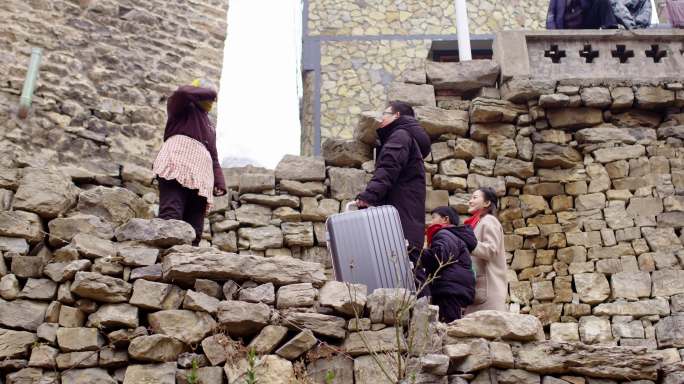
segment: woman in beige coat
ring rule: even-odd
[[[466,309],[466,314],[482,310],[493,310],[506,311],[507,281],[506,273],[507,267],[504,244],[504,236],[501,224],[495,216],[497,200],[495,192],[490,188],[480,188],[474,192],[469,202],[469,212],[472,216],[463,223],[472,227],[478,241],[477,247],[471,253],[473,264],[477,277],[475,303]]]

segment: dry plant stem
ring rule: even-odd
[[[385,377],[391,382],[398,383],[407,377],[407,365],[403,363],[410,355],[413,348],[413,337],[416,336],[410,331],[406,346],[406,352],[402,352],[402,339],[404,335],[404,327],[403,323],[405,315],[409,314],[415,305],[416,300],[412,299],[412,296],[408,290],[403,290],[403,295],[399,301],[400,305],[394,311],[396,354],[396,375],[391,374],[388,367],[380,360],[379,354],[370,344],[363,331],[358,331],[359,336],[365,348],[369,351],[372,358]],[[438,267],[434,274],[428,275],[425,281],[416,290],[417,294],[423,291],[437,279],[441,271],[448,266],[455,263],[452,255],[446,262],[438,261]],[[357,295],[356,290],[352,290],[351,283],[346,283],[349,296],[354,304],[356,301]],[[357,324],[360,324],[361,317],[356,306],[352,306]],[[410,315],[407,319],[408,329],[412,329]],[[420,268],[420,264],[415,267]],[[397,276],[398,280],[402,277]]]
[[[376,351],[370,347],[370,344],[366,338],[363,331],[358,331],[359,336],[365,348],[369,351],[372,358],[381,370],[383,374],[388,380],[392,381],[394,379],[392,377],[380,360]],[[351,287],[351,283],[345,283],[347,288],[349,296],[353,303],[355,303],[357,297],[356,290],[352,291]],[[361,317],[359,314],[358,309],[355,305],[351,305],[354,312],[354,317],[357,323],[357,330],[360,323]]]

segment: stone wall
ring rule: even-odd
[[[314,80],[318,78],[311,90],[305,90],[305,103],[312,103],[311,116],[304,114],[304,119],[314,121],[313,130],[305,130],[302,139],[303,154],[316,153],[321,142],[315,140],[316,129],[322,138],[350,138],[355,114],[360,110],[378,109],[385,104],[389,84],[395,80],[401,80],[404,72],[413,70],[417,63],[427,58],[432,47],[432,40],[456,40],[455,9],[453,0],[411,1],[384,0],[380,1],[332,0],[328,1],[308,1],[305,8],[304,57],[313,59],[308,70],[315,71]],[[474,40],[491,40],[491,35],[501,30],[535,30],[544,29],[548,0],[480,0],[468,1],[469,25]],[[312,96],[318,89],[321,96],[317,99]]]
[[[149,168],[125,166],[121,175],[98,181],[67,174],[58,168],[2,167],[0,172],[0,369],[7,383],[109,383],[188,383],[196,376],[206,383],[240,382],[250,370],[265,383],[323,383],[333,374],[335,383],[391,382],[382,370],[395,372],[385,353],[399,353],[413,383],[590,383],[678,384],[684,380],[682,320],[684,309],[682,225],[684,184],[681,82],[613,87],[507,81],[498,88],[499,66],[490,60],[465,63],[425,63],[424,72],[414,72],[407,83],[392,83],[390,97],[415,104],[418,118],[433,139],[432,153],[425,163],[428,174],[428,210],[447,203],[465,215],[469,193],[479,186],[493,186],[499,195],[509,270],[508,313],[479,312],[447,326],[436,322],[436,309],[393,289],[368,292],[365,287],[330,282],[330,260],[325,244],[324,220],[363,189],[373,170],[370,154],[378,113],[361,112],[353,140],[329,140],[324,144],[325,159],[288,156],[273,170],[250,167],[224,170],[231,193],[217,200],[207,219],[201,247],[190,247],[194,231],[185,223],[154,220],[156,194]],[[414,309],[406,322],[396,320],[405,301]],[[436,96],[435,88],[477,97]],[[251,347],[258,352],[251,369],[245,351]]]
[[[382,109],[386,102],[387,87],[393,82],[398,75],[423,63],[430,50],[431,40],[416,40],[406,41],[382,40],[380,41],[327,41],[321,43],[321,137],[351,138],[352,131],[348,128],[355,124],[356,116],[363,110]]]
[[[456,21],[454,0],[407,1],[385,0],[379,1],[330,0],[309,2],[307,24],[310,36],[339,36],[410,35],[452,35],[456,33]],[[548,2],[537,0],[512,1],[496,0],[477,0],[468,2],[469,22],[471,33],[484,34],[502,30],[535,29],[544,29]]]
[[[468,1],[469,25],[472,34],[491,34],[499,31],[512,30],[542,30],[546,28],[546,19],[549,1],[535,0],[512,1],[500,0],[486,0],[484,1]]]
[[[8,86],[1,89],[0,226],[0,382],[36,384],[242,382],[251,370],[262,383],[327,383],[381,383],[387,380],[372,352],[400,352],[412,383],[489,383],[599,384],[633,382],[671,384],[684,382],[682,358],[684,310],[682,231],[684,176],[682,80],[618,86],[511,78],[499,84],[500,68],[490,60],[456,64],[422,63],[420,55],[403,63],[413,66],[399,82],[384,80],[390,97],[415,103],[419,119],[433,138],[433,153],[425,163],[429,174],[428,208],[448,203],[464,214],[469,192],[481,185],[493,186],[499,194],[509,267],[508,313],[482,312],[447,326],[436,322],[436,309],[397,290],[374,291],[329,281],[331,263],[325,244],[324,220],[364,188],[374,169],[370,157],[378,113],[347,108],[344,113],[361,111],[354,139],[326,141],[325,159],[288,156],[273,170],[250,167],[224,170],[231,193],[218,199],[208,215],[201,247],[191,247],[192,229],[184,223],[155,220],[157,192],[149,166],[164,122],[164,97],[182,80],[209,73],[218,78],[225,3],[171,5],[86,1],[2,4],[13,23],[1,38],[7,53],[1,64],[10,74]],[[32,117],[22,122],[10,111],[16,107],[29,41],[47,50]],[[193,58],[211,56],[209,67],[189,70],[180,54]],[[191,30],[174,24],[186,19],[196,23],[217,22]],[[414,308],[406,320],[396,314],[405,300]],[[359,62],[372,80],[381,65]],[[247,347],[258,353],[250,368]],[[215,28],[208,36],[192,34]],[[379,87],[372,95],[384,98]],[[37,31],[28,35],[29,22]]]
[[[88,178],[119,176],[119,167],[123,164],[148,165],[160,145],[165,119],[165,100],[177,86],[198,77],[205,77],[218,84],[222,63],[226,26],[227,0],[201,0],[188,2],[109,0],[55,1],[34,1],[8,0],[0,5],[4,20],[0,44],[4,53],[0,61],[0,72],[6,74],[0,93],[0,162],[3,166],[59,164],[73,174]],[[42,65],[30,117],[25,120],[17,119],[16,112],[32,46],[43,48]]]
[[[459,64],[427,63],[427,78],[432,80],[430,84],[394,84],[392,97],[416,105],[418,119],[433,137],[432,156],[425,164],[429,173],[428,208],[449,204],[465,215],[469,191],[484,185],[493,187],[501,197],[499,217],[504,227],[510,266],[510,291],[511,311],[538,314],[544,325],[571,322],[557,327],[579,327],[581,332],[572,334],[591,344],[582,330],[584,321],[600,321],[590,315],[613,316],[622,321],[624,316],[651,317],[638,328],[640,337],[612,333],[609,326],[596,342],[657,345],[651,326],[670,313],[680,311],[679,301],[682,266],[682,228],[684,217],[679,205],[684,193],[681,108],[684,101],[678,93],[682,83],[625,87],[578,86],[547,81],[539,88],[512,80],[502,85],[508,100],[501,99],[495,85],[499,67],[486,61]],[[472,91],[475,78],[479,79],[480,97],[464,101],[435,98],[433,89],[449,89],[455,92]],[[372,143],[372,114],[363,114],[354,136]],[[323,148],[348,148],[361,159],[365,150],[344,141],[329,140]]]
[[[308,26],[310,35],[385,35],[398,34],[402,35],[419,34],[452,34],[456,32],[454,2],[440,0],[418,1],[401,1],[387,0],[370,2],[349,0],[334,0],[330,1],[313,1],[309,3]]]
[[[615,384],[628,382],[674,384],[684,380],[684,367],[677,349],[682,347],[680,268],[674,252],[641,254],[639,261],[612,257],[612,249],[588,248],[590,262],[583,262],[583,246],[560,248],[565,256],[531,252],[527,240],[548,251],[531,229],[570,236],[582,220],[564,216],[562,231],[548,230],[552,216],[533,203],[522,206],[529,224],[513,230],[506,216],[507,246],[514,253],[511,269],[511,310],[530,314],[482,311],[446,326],[436,321],[437,309],[401,290],[381,289],[369,293],[365,287],[326,280],[330,260],[324,245],[323,220],[361,189],[368,179],[368,171],[357,168],[362,158],[344,150],[326,160],[287,156],[274,171],[255,168],[225,170],[232,193],[218,201],[207,220],[205,238],[199,248],[190,246],[195,232],[187,223],[154,219],[154,195],[141,196],[128,189],[80,182],[58,170],[31,168],[0,168],[0,376],[7,384],[174,383],[243,383],[251,373],[261,382],[272,384],[397,383],[396,357],[400,357],[406,382],[417,384],[567,383]],[[151,186],[149,172],[138,168],[122,176]],[[609,297],[607,275],[617,296],[636,295],[630,303]],[[451,197],[453,206],[462,210],[466,186]],[[430,191],[430,205],[445,203],[438,200],[450,191]],[[623,272],[606,271],[600,262],[609,261]],[[507,209],[511,211],[516,187],[510,187]],[[646,276],[653,278],[653,300],[643,295],[651,286]],[[488,183],[474,168],[469,179]],[[445,158],[442,169],[459,167]],[[435,174],[434,180],[459,181]],[[520,182],[508,175],[501,183]],[[471,168],[486,159],[472,158]],[[674,251],[677,240],[673,237],[668,244]],[[250,360],[246,351],[253,350],[256,356]],[[560,305],[563,318],[554,314]],[[645,248],[653,238],[647,233]]]
[[[498,216],[503,225],[509,268],[509,294],[510,312],[532,314],[540,319],[551,340],[598,345],[643,346],[677,362],[682,358],[681,344],[670,343],[671,334],[678,333],[684,277],[684,210],[681,205],[684,193],[684,130],[682,78],[676,81],[653,65],[648,82],[610,79],[586,81],[512,78],[499,84],[499,65],[489,61],[475,61],[467,63],[426,63],[425,73],[405,83],[392,83],[388,98],[415,104],[417,118],[433,138],[432,155],[425,163],[428,179],[427,211],[441,205],[450,205],[465,215],[470,192],[481,186],[493,187],[500,197]],[[370,150],[378,117],[376,112],[362,112],[352,140],[328,139],[322,146],[327,163],[371,169]],[[477,98],[435,95],[440,90]],[[422,85],[415,79],[428,78]]]

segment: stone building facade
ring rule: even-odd
[[[405,319],[401,307],[409,295],[404,290],[375,290],[330,280],[331,262],[326,245],[325,221],[363,190],[373,171],[370,146],[374,141],[376,114],[362,110],[354,118],[353,140],[331,139],[322,157],[286,156],[274,171],[251,167],[224,170],[230,193],[217,199],[206,220],[201,247],[190,247],[194,232],[186,223],[154,219],[157,195],[149,165],[150,149],[158,145],[164,113],[163,97],[180,82],[201,74],[218,77],[221,35],[192,35],[172,20],[212,21],[208,16],[225,11],[226,3],[150,3],[99,1],[8,2],[0,10],[13,20],[0,38],[6,53],[0,64],[9,76],[0,92],[0,382],[10,384],[242,383],[250,372],[268,384],[323,383],[350,384],[398,382],[387,378],[387,353],[399,358],[415,384],[578,384],[681,384],[684,380],[684,60],[681,31],[499,34],[493,47],[495,60],[443,64],[417,56],[400,78],[388,77],[377,97],[403,100],[415,105],[419,120],[433,139],[432,153],[426,160],[428,208],[448,204],[465,215],[469,194],[481,185],[494,187],[500,199],[498,217],[505,231],[508,312],[480,312],[449,325],[436,322],[436,309],[419,300]],[[14,113],[30,42],[47,50],[32,116],[20,121]],[[185,59],[211,55],[210,67],[197,69],[183,65]],[[254,348],[259,356],[249,361],[244,347]],[[380,61],[385,50],[367,45]],[[305,87],[315,91],[317,82],[307,77]],[[398,38],[387,43],[415,44]]]
[[[205,77],[218,84],[222,65],[228,0],[204,0],[173,2],[159,0],[145,1],[121,0],[37,1],[9,0],[0,4],[3,21],[0,43],[3,53],[0,59],[0,71],[3,75],[3,83],[0,87],[0,165],[5,166],[20,164],[35,166],[55,164],[84,179],[112,179],[119,176],[121,165],[148,165],[160,146],[165,122],[166,99],[177,86],[198,77]],[[15,116],[32,46],[43,49],[42,62],[31,114],[25,121]]]
[[[6,384],[129,384],[242,383],[251,372],[261,382],[272,384],[328,384],[373,384],[629,384],[681,384],[684,380],[684,91],[681,32],[630,34],[609,31],[577,36],[554,33],[507,33],[498,36],[494,46],[495,60],[446,63],[427,61],[406,80],[391,83],[389,97],[414,104],[419,120],[432,139],[432,153],[424,160],[427,177],[427,211],[446,204],[465,215],[470,194],[481,185],[493,187],[499,197],[498,217],[504,230],[507,271],[507,311],[480,311],[447,325],[436,321],[437,309],[399,289],[368,290],[365,285],[330,281],[332,262],[326,247],[325,221],[363,190],[373,171],[369,144],[375,142],[376,113],[361,112],[351,140],[329,139],[322,157],[286,156],[274,170],[249,167],[224,170],[230,193],[217,199],[208,216],[200,247],[189,246],[195,233],[187,223],[153,219],[156,195],[136,186],[155,189],[149,169],[124,167],[121,176],[90,180],[55,169],[30,167],[20,162],[0,167],[0,375]],[[624,70],[622,79],[572,75],[580,72],[593,73],[605,65],[603,59]],[[560,68],[569,76],[539,77]],[[472,101],[444,94],[475,93]],[[247,358],[245,348],[255,349],[257,357]],[[640,70],[643,78],[630,76]]]
[[[317,154],[325,137],[350,138],[355,121],[354,114],[360,110],[377,109],[383,106],[388,85],[392,80],[400,78],[405,71],[411,71],[420,60],[437,55],[442,51],[453,59],[457,54],[454,0],[408,1],[385,0],[372,2],[348,0],[312,1],[304,0],[304,96],[302,108],[302,154]],[[505,30],[540,30],[544,28],[549,0],[472,0],[467,2],[472,47],[476,55],[490,55],[493,33]],[[668,24],[664,0],[656,0],[656,9],[661,23]]]
[[[408,70],[414,69],[436,49],[433,41],[442,41],[441,49],[452,52],[455,48],[456,34],[455,2],[451,0],[409,1],[384,0],[380,1],[344,0],[309,1],[304,0],[303,61],[305,90],[302,114],[302,154],[319,153],[322,140],[329,137],[350,138],[356,119],[355,114],[362,110],[377,109],[383,106],[388,85]],[[548,0],[475,0],[468,2],[469,20],[473,49],[482,51],[485,55],[490,51],[493,32],[504,30],[536,30],[544,27]]]

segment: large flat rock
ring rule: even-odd
[[[435,107],[416,107],[414,110],[418,121],[425,130],[428,135],[432,137],[436,137],[442,134],[452,133],[460,136],[464,136],[468,130],[469,117],[467,112],[456,110],[447,110]]]
[[[25,300],[6,301],[0,301],[0,326],[23,329],[29,331],[36,331],[40,325],[44,320],[48,304],[35,301]]]
[[[157,384],[176,384],[176,362],[173,363],[168,363],[152,365],[131,365],[127,367],[125,374],[123,384],[129,384],[154,383]]]
[[[138,337],[132,340],[128,348],[128,352],[131,357],[139,361],[158,362],[175,362],[180,354],[186,351],[187,347],[183,342],[173,337],[165,335],[153,335]]]
[[[449,325],[447,332],[449,336],[458,337],[481,337],[491,339],[498,339],[523,341],[544,340],[542,324],[535,316],[518,314],[496,311],[487,310],[485,311],[479,311],[468,315],[461,319],[454,322]]]
[[[275,169],[275,177],[280,180],[283,179],[306,182],[307,181],[321,181],[325,180],[325,163],[323,159],[314,157],[307,157],[291,155],[285,155]]]
[[[148,320],[151,330],[155,333],[167,335],[182,341],[189,345],[199,343],[209,334],[215,330],[217,325],[212,316],[204,312],[197,312],[186,310],[163,310],[148,315]]]
[[[112,303],[126,302],[130,297],[132,289],[132,285],[124,280],[91,272],[77,272],[74,281],[71,286],[71,292],[83,297],[103,302]]]
[[[51,220],[48,224],[50,236],[50,243],[55,246],[59,245],[63,245],[63,241],[70,241],[75,236],[80,233],[85,233],[108,240],[114,237],[114,228],[112,224],[103,220],[97,216],[77,213],[68,217],[61,217]]]
[[[551,143],[539,143],[534,146],[534,163],[537,168],[554,168],[559,167],[567,169],[568,168],[572,168],[581,164],[583,157],[578,151],[571,147],[563,145],[563,146]]]
[[[0,236],[14,238],[22,238],[31,243],[35,243],[41,241],[44,237],[42,232],[43,228],[41,219],[37,214],[30,212],[20,211],[0,211]]]
[[[353,131],[353,138],[366,144],[374,146],[377,139],[377,130],[379,127],[382,120],[382,113],[378,111],[365,111],[359,114],[359,119],[357,125]]]
[[[436,106],[436,102],[434,88],[432,85],[423,84],[421,85],[407,84],[397,82],[390,84],[388,92],[388,100],[393,100],[405,102],[413,106]]]
[[[551,109],[547,111],[547,117],[551,126],[551,127],[560,129],[581,128],[594,126],[603,123],[603,114],[601,109],[593,108],[564,108],[562,109]]]
[[[602,163],[608,163],[620,160],[627,160],[640,157],[645,154],[645,147],[637,144],[635,145],[626,145],[618,147],[608,148],[601,148],[593,152],[596,161]]]
[[[14,197],[13,204],[14,208],[34,212],[44,218],[49,219],[54,218],[64,213],[74,205],[76,204],[77,190],[69,177],[58,171],[43,169],[32,168],[24,171],[24,175]]]
[[[105,221],[115,225],[121,225],[133,218],[149,218],[151,215],[145,203],[141,198],[131,191],[124,188],[115,187],[109,188],[100,186],[80,193],[78,200],[77,210],[82,213],[97,216]]]
[[[278,384],[289,384],[295,381],[295,375],[292,362],[275,355],[266,355],[256,359],[253,371],[259,383]],[[238,361],[236,365],[228,364],[224,365],[224,371],[229,383],[241,383],[246,382],[246,374],[250,369],[246,358]]]
[[[513,123],[518,116],[522,114],[526,114],[528,111],[527,107],[523,105],[518,105],[505,100],[493,99],[478,97],[472,101],[469,112],[472,123],[494,123],[498,122]]]
[[[430,83],[434,85],[435,89],[443,89],[452,90],[461,93],[472,91],[480,88],[494,85],[499,75],[500,67],[494,60],[472,60],[471,61],[455,62],[440,62],[426,61],[426,67],[427,77]]]
[[[249,303],[241,301],[229,301],[220,302],[218,308],[218,318],[220,325],[226,328],[229,333],[234,336],[243,336],[253,334],[259,331],[267,325],[270,319],[271,314],[271,310],[268,305],[261,303]]]
[[[657,380],[660,358],[647,352],[646,348],[636,348],[601,346],[592,346],[579,343],[561,343],[550,341],[525,344],[516,353],[516,368],[544,374],[576,374],[590,377],[623,380]]]
[[[28,357],[29,349],[37,340],[37,336],[33,333],[21,331],[16,331],[4,329],[0,329],[0,360],[22,358]]]
[[[656,141],[656,130],[649,128],[619,128],[612,126],[600,126],[595,128],[586,128],[580,130],[574,135],[578,142],[583,143],[592,143],[619,142],[625,144],[646,143]]]
[[[195,231],[188,223],[178,220],[150,219],[141,219],[135,218],[116,229],[116,237],[118,241],[137,241],[154,246],[165,247],[170,247],[176,245],[191,243],[195,238]]]
[[[644,316],[657,315],[664,316],[670,314],[670,308],[667,300],[662,298],[655,298],[657,299],[634,301],[630,302],[624,301],[617,301],[613,302],[600,304],[593,308],[593,313],[598,316],[633,316],[638,318]]]
[[[285,285],[299,283],[311,283],[320,287],[326,280],[322,264],[307,262],[284,256],[268,258],[250,255],[242,255],[220,252],[207,252],[202,254],[184,253],[173,253],[166,256],[162,264],[164,280],[170,281],[175,279],[186,280],[201,278],[205,279],[232,280],[251,280],[263,283],[271,282],[277,285]]]
[[[365,331],[350,333],[343,344],[344,351],[354,357],[369,354],[372,352],[379,353],[391,353],[398,350],[405,351],[407,346],[403,336],[399,336],[399,343],[397,340],[398,336],[396,327],[390,327],[377,331]]]
[[[99,368],[89,368],[85,369],[77,369],[64,372],[61,377],[61,384],[89,384],[93,383],[102,384],[117,384],[116,380],[110,376],[106,370]]]
[[[316,313],[308,313],[291,311],[284,314],[284,321],[283,325],[294,330],[299,330],[303,328],[312,330],[316,335],[338,339],[344,338],[346,334],[345,328],[346,322],[344,318],[328,315]]]
[[[336,138],[328,138],[322,143],[321,151],[327,165],[343,167],[360,167],[363,163],[372,159],[372,146],[356,140],[348,140]]]

